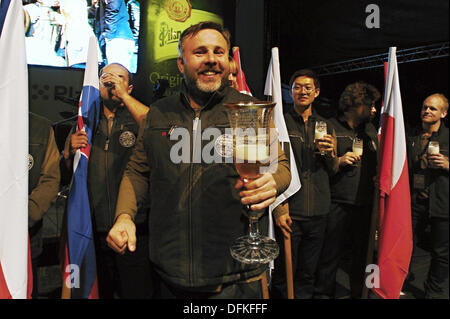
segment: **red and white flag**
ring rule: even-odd
[[[29,255],[28,221],[28,75],[26,59],[24,21],[22,2],[13,0],[2,0],[0,4],[0,134],[0,228],[0,298],[26,299],[31,291],[28,285]]]
[[[238,91],[245,94],[252,96],[251,92],[246,82],[245,76],[243,71],[241,67],[240,55],[239,51],[239,47],[233,47],[233,58],[236,62],[238,71],[237,76]]]
[[[380,194],[379,241],[378,259],[380,286],[372,289],[376,294],[385,299],[398,299],[405,279],[408,272],[412,251],[412,236],[410,190],[408,171],[406,141],[401,99],[398,70],[395,47],[391,47],[389,51],[389,60],[384,99],[384,106],[382,110],[382,117],[379,160]]]

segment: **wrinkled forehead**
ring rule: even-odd
[[[183,48],[188,46],[192,48],[200,47],[205,46],[212,46],[219,47],[223,48],[227,50],[229,49],[227,40],[225,38],[220,32],[214,29],[204,29],[192,34],[187,36],[183,41]]]

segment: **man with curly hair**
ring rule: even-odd
[[[347,86],[339,98],[339,113],[337,117],[330,120],[335,130],[337,141],[337,157],[335,161],[334,174],[330,179],[331,197],[331,208],[328,217],[325,239],[318,268],[315,287],[314,298],[334,298],[336,285],[335,279],[340,260],[344,250],[346,239],[350,239],[352,249],[350,279],[351,297],[356,299],[361,297],[364,280],[365,267],[374,189],[374,178],[376,174],[378,140],[376,129],[370,121],[374,114],[374,106],[381,96],[378,90],[372,85],[362,82],[357,82]],[[357,152],[353,145],[358,138],[362,143],[362,154]],[[347,233],[351,238],[345,238]]]

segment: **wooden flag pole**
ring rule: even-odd
[[[283,235],[284,241],[285,264],[286,276],[287,289],[287,293],[288,299],[294,299],[294,293],[293,276],[292,259],[291,238],[290,234],[289,233],[287,237]],[[287,210],[289,215],[289,206],[287,202],[279,205],[283,205],[283,208]]]
[[[291,241],[290,236],[289,234],[288,237],[284,237],[285,262],[286,268],[286,275],[287,289],[287,293],[288,299],[294,299],[293,275],[292,266],[292,264]]]
[[[376,183],[373,197],[374,199],[373,207],[371,217],[368,247],[366,259],[366,266],[373,263],[374,251],[376,239],[376,232],[378,224],[379,218],[379,204],[380,200],[378,183]],[[362,299],[368,299],[369,289],[367,283],[367,279],[368,273],[365,273],[364,279],[364,283],[362,293]]]

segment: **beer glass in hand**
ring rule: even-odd
[[[317,140],[319,140],[323,138],[327,133],[327,126],[326,122],[322,121],[317,121],[315,124],[315,132],[314,139],[317,144]],[[320,151],[320,155],[325,155],[325,153],[324,151]]]
[[[428,155],[436,155],[440,154],[440,150],[439,143],[438,141],[430,141],[428,145],[427,151]],[[429,167],[433,168],[433,165],[429,163]]]
[[[233,148],[235,167],[240,176],[246,183],[261,176],[264,167],[268,168],[270,165],[270,121],[275,103],[261,101],[255,101],[251,102],[226,103],[224,104],[229,110],[229,118],[231,127],[233,130]],[[249,205],[245,205],[249,221],[249,231],[248,235],[237,238],[230,248],[231,256],[241,262],[247,264],[266,264],[278,256],[279,250],[277,243],[268,237],[261,236],[259,232],[259,218],[264,214],[265,210],[252,210]]]
[[[356,155],[361,157],[363,154],[363,140],[359,138],[355,137],[353,140],[352,151]],[[360,160],[355,164],[353,165],[357,166],[360,166],[361,160]]]

